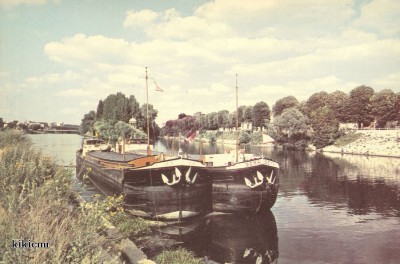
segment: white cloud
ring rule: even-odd
[[[83,34],[76,34],[75,36],[63,39],[59,42],[53,42],[46,44],[44,50],[51,60],[67,65],[77,66],[81,67],[89,63],[99,62],[106,63],[121,63],[126,56],[130,54],[127,52],[129,49],[129,43],[122,39],[114,39],[99,35],[93,36],[87,36]]]
[[[146,9],[139,11],[131,10],[126,12],[126,16],[124,21],[123,23],[124,27],[145,27],[151,25],[157,18],[158,20],[159,15],[158,13],[148,9]]]
[[[31,84],[52,84],[75,81],[79,79],[79,74],[71,71],[66,71],[68,72],[62,73],[47,74],[40,76],[36,76],[28,77],[25,81],[26,83]]]
[[[4,8],[11,8],[20,5],[43,5],[49,2],[59,3],[61,1],[59,0],[55,0],[51,1],[45,0],[0,0],[0,6],[2,6]]]
[[[387,89],[392,89],[394,92],[399,93],[400,91],[400,72],[395,72],[395,73],[384,76],[383,77],[371,80],[371,86],[374,87],[379,87],[382,88],[378,90]]]
[[[373,0],[367,4],[362,7],[360,17],[352,23],[356,27],[374,31],[382,34],[386,36],[394,36],[400,32],[400,2],[395,0]]]
[[[257,36],[260,34],[266,34],[276,36],[285,36],[291,38],[298,36],[308,36],[316,33],[321,35],[330,34],[332,31],[339,30],[348,22],[355,13],[352,0],[327,0],[322,3],[318,0],[295,1],[287,0],[270,0],[272,1],[256,0],[251,2],[240,0],[216,0],[205,4],[201,6],[195,11],[195,15],[211,21],[222,21],[228,24],[239,33],[246,36]]]

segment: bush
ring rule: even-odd
[[[250,142],[250,136],[248,132],[242,131],[241,130],[239,137],[239,144],[246,144]]]

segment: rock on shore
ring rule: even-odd
[[[347,145],[342,147],[333,146],[328,146],[322,149],[325,152],[332,152],[347,153],[368,155],[391,156],[396,157],[400,157],[400,130],[360,130],[356,132],[362,134],[360,138],[353,142]]]

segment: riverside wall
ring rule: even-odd
[[[328,146],[322,149],[323,152],[329,152],[349,154],[371,155],[376,156],[400,157],[400,130],[359,130],[355,133],[361,134],[361,137],[355,141],[351,143],[341,147],[333,146]]]

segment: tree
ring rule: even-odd
[[[102,117],[103,113],[104,105],[102,100],[100,100],[97,107],[96,115],[96,119],[98,120]]]
[[[211,130],[215,130],[218,129],[217,117],[217,113],[216,112],[212,112],[206,115],[207,129]]]
[[[311,113],[314,111],[327,105],[329,100],[329,96],[327,92],[321,91],[323,92],[318,92],[311,95],[305,103],[305,112],[303,112],[306,116],[310,117]]]
[[[217,117],[218,121],[217,120],[218,126],[218,128],[224,128],[228,127],[229,123],[229,111],[225,110],[222,110],[217,113]]]
[[[102,110],[102,114],[97,116],[109,122],[113,125],[118,121],[128,122],[132,115],[132,108],[136,108],[135,100],[131,101],[127,98],[126,98],[124,94],[120,92],[116,94],[112,94],[107,97],[102,103],[103,105]],[[100,106],[100,101],[99,104]]]
[[[140,109],[140,113],[136,116],[138,128],[142,129],[143,131],[147,131],[147,104],[143,104],[141,108]],[[150,135],[154,135],[152,134],[156,131],[153,131],[153,125],[152,125],[155,120],[157,116],[158,112],[156,109],[154,109],[152,104],[149,104],[148,110],[149,120],[149,125]]]
[[[228,127],[231,128],[236,128],[236,123],[237,115],[236,111],[232,113],[229,113],[228,123]],[[240,118],[239,119],[240,121]]]
[[[301,149],[305,149],[308,145],[310,140],[310,129],[309,122],[308,118],[303,115],[300,111],[294,108],[289,108],[284,110],[281,115],[277,116],[274,120],[271,133],[273,138],[279,143],[289,148]]]
[[[372,116],[376,119],[379,127],[384,127],[388,121],[395,121],[397,117],[398,111],[396,108],[397,101],[398,99],[396,94],[392,90],[388,89],[385,89],[371,96],[370,100],[370,107]]]
[[[0,131],[3,129],[4,125],[4,123],[3,118],[0,118]]]
[[[288,96],[282,98],[277,101],[276,102],[272,109],[272,111],[275,117],[279,115],[286,109],[299,106],[299,101],[293,96]]]
[[[313,136],[313,143],[316,148],[322,148],[326,146],[334,143],[336,138],[340,135],[338,133],[339,127],[339,123],[335,116],[334,112],[327,106],[323,106],[316,111],[311,112],[311,125],[314,131]]]
[[[253,108],[254,124],[255,127],[259,127],[261,128],[266,127],[270,120],[270,110],[269,105],[262,101],[257,103],[256,103]]]
[[[82,121],[80,126],[80,130],[81,134],[85,134],[88,132],[93,133],[93,127],[95,120],[95,115],[96,117],[95,111],[90,111],[89,113],[85,114],[83,119],[80,121]]]
[[[336,91],[330,94],[329,93],[328,101],[328,105],[329,107],[332,111],[336,119],[340,122],[347,122],[348,118],[346,108],[348,105],[349,98],[350,98],[348,94],[341,91]]]
[[[182,113],[178,115],[178,119],[181,119],[186,117],[187,115],[184,113]]]
[[[373,96],[374,92],[373,88],[369,87],[363,85],[355,88],[350,92],[350,97],[346,109],[348,113],[348,121],[350,122],[357,123],[360,128],[363,125],[367,125],[373,120],[373,116],[371,115],[369,103],[370,103],[369,99]]]
[[[248,122],[252,122],[254,121],[253,110],[253,106],[247,106],[245,109],[243,117],[244,121]]]

